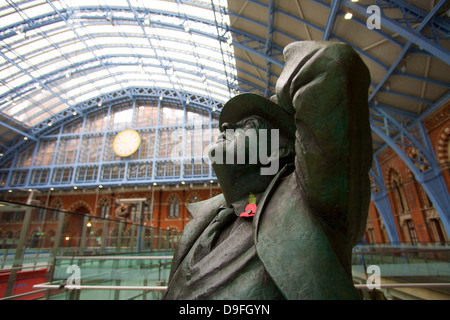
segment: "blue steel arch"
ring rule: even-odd
[[[389,201],[388,194],[382,173],[380,164],[377,157],[374,157],[374,167],[370,171],[370,175],[372,178],[372,183],[371,198],[379,213],[384,223],[389,239],[391,243],[400,243],[399,238],[397,233],[391,206]]]
[[[238,47],[262,57],[266,60],[268,65],[273,63],[279,66],[284,66],[279,58],[282,54],[282,48],[277,46],[270,42],[239,30],[226,26],[220,26],[225,30],[231,31],[235,36],[233,40],[233,44]],[[25,31],[31,30],[40,26],[39,21],[43,24],[48,24],[49,16],[44,16],[25,22],[28,27],[23,30]],[[321,32],[326,32],[326,31],[304,20],[272,7],[271,16],[275,11],[308,24]],[[135,9],[139,14],[143,15],[152,13],[170,16],[175,16],[170,12],[143,10]],[[51,15],[53,21],[59,21],[65,16],[66,20],[71,14],[71,10],[63,11],[58,15],[55,14]],[[165,28],[182,29],[181,25],[163,23],[157,22],[151,22],[151,23],[164,25]],[[359,52],[377,63],[387,70],[389,68],[363,51],[359,50]],[[273,75],[269,68],[266,72],[266,85],[270,86],[269,78]],[[212,25],[211,21],[207,21],[190,17],[188,18],[201,23]],[[87,8],[78,8],[76,9],[91,11],[97,11],[100,9],[91,7]],[[122,10],[123,12],[124,7],[111,7],[110,9],[112,12]],[[267,92],[267,88],[257,88],[253,85],[253,90],[263,91]],[[280,31],[270,27],[268,32],[273,33]],[[328,30],[332,30],[332,24],[327,25]],[[257,1],[252,2],[263,6],[265,5]],[[322,1],[314,1],[320,4],[326,6]],[[243,83],[242,79],[237,79],[237,83]],[[442,82],[438,84],[448,86],[448,84]],[[257,22],[248,18],[246,19],[255,23]],[[249,89],[249,82],[247,82],[247,92]],[[210,36],[215,37],[217,36],[209,34],[204,36]],[[338,40],[346,42],[344,39],[337,38]],[[413,76],[406,73],[402,76]],[[144,16],[136,18],[143,20]],[[196,32],[193,28],[190,32]],[[414,97],[408,96],[407,97],[414,99]],[[90,18],[99,18],[90,16]],[[430,101],[424,101],[426,104]],[[391,70],[396,69],[391,67]],[[19,26],[12,26],[16,28]],[[132,18],[130,21],[134,21]]]
[[[133,87],[122,90],[119,90],[95,97],[74,106],[74,107],[60,112],[51,117],[52,126],[48,126],[48,119],[31,128],[25,134],[35,141],[43,137],[49,132],[54,131],[56,126],[62,126],[68,123],[76,120],[95,110],[108,105],[142,98],[146,99],[161,100],[161,99],[182,105],[189,105],[199,109],[207,111],[214,115],[218,116],[219,112],[223,105],[223,102],[212,99],[208,97],[187,92],[180,93],[166,88],[156,88]],[[14,148],[11,147],[0,159],[0,167],[10,160],[13,155],[29,146],[32,141],[26,140],[21,136],[14,140],[11,144]]]
[[[380,84],[375,84],[370,100],[374,100],[375,94],[383,91],[382,85],[390,75],[398,75],[439,85],[446,88],[450,87],[449,83],[395,70],[397,65],[406,52],[433,56],[449,64],[450,55],[440,44],[440,40],[447,38],[450,30],[448,21],[436,16],[436,12],[441,8],[445,1],[441,0],[429,14],[403,1],[397,0],[380,0],[376,2],[386,9],[395,7],[403,12],[402,20],[396,20],[385,16],[381,21],[383,26],[399,34],[409,41],[405,44],[381,30],[372,30],[403,50],[393,65],[388,66],[369,54],[354,46],[348,41],[333,34],[333,29],[336,16],[340,15],[344,12],[338,8],[340,4],[357,12],[367,17],[367,6],[353,3],[348,0],[333,0],[331,5],[320,0],[310,0],[320,5],[330,9],[330,17],[325,28],[320,27],[308,21],[276,8],[273,1],[263,3],[256,0],[249,1],[265,8],[269,11],[268,39],[259,38],[249,33],[215,22],[215,26],[222,30],[233,32],[233,45],[266,60],[266,69],[260,69],[266,72],[265,88],[259,88],[254,85],[252,89],[267,93],[271,85],[269,80],[272,75],[270,64],[282,67],[281,54],[283,49],[268,40],[270,36],[276,33],[282,34],[292,40],[301,40],[288,33],[275,29],[273,23],[273,15],[277,13],[303,23],[323,33],[326,39],[333,38],[350,44],[362,55],[381,66],[386,71],[386,75]],[[423,127],[420,122],[423,117],[408,115],[403,111],[387,105],[371,103],[370,108],[373,115],[371,121],[372,130],[385,140],[385,146],[398,146],[394,148],[415,174],[417,180],[425,187],[427,183],[431,186],[425,189],[432,199],[443,204],[448,203],[448,196],[443,192],[444,188],[440,183],[438,169],[433,151],[427,145],[426,138],[423,134]],[[64,20],[61,14],[39,17],[20,25],[15,25],[5,29],[0,29],[0,38],[12,36],[17,33],[11,29],[25,26],[22,31],[27,31],[37,27]],[[409,136],[415,139],[408,139],[408,146],[417,149],[421,155],[425,155],[424,159],[418,158],[430,169],[425,172],[418,171],[415,163],[416,159],[411,159],[399,145],[399,139]],[[421,101],[431,106],[427,109],[426,114],[430,113],[440,106],[449,96],[448,92],[434,103],[427,100]],[[58,114],[55,119],[69,119],[71,112],[78,112],[83,115],[83,107],[69,108],[65,114]],[[41,130],[47,129],[45,123],[41,123],[30,130],[25,132],[33,137],[37,136]],[[155,22],[166,28],[182,29],[182,25]],[[244,16],[234,13],[226,13],[257,24],[261,23]],[[422,135],[421,139],[416,139],[411,134],[413,128],[418,128]],[[406,26],[412,22],[422,22],[419,31]],[[144,14],[149,12],[136,10],[140,23],[144,22]],[[426,35],[419,32],[429,26],[433,32]],[[365,25],[365,21],[354,18],[352,19],[361,25]],[[154,14],[163,14],[174,15],[172,13],[154,11]],[[198,22],[212,25],[211,21],[204,21],[200,18]],[[260,67],[248,61],[244,62],[259,69]],[[403,123],[397,122],[399,117],[407,120]],[[248,81],[245,85],[246,90],[252,87]],[[179,96],[180,92],[172,92],[168,96],[175,95]],[[242,79],[237,78],[240,87],[243,83]],[[219,35],[215,35],[222,41],[226,40]],[[111,10],[123,10],[123,8],[114,8]],[[416,97],[406,96],[411,99],[417,99]],[[443,220],[449,219],[445,214]],[[180,3],[191,3],[179,0]],[[207,107],[215,108],[207,103]],[[449,234],[448,222],[446,228]],[[208,4],[204,7],[212,8]],[[405,145],[405,140],[400,140]],[[67,16],[73,12],[67,12]]]
[[[351,45],[360,54],[381,66],[386,72],[383,78],[378,84],[372,83],[373,89],[368,102],[373,101],[378,92],[387,92],[383,85],[391,75],[402,76],[439,85],[445,88],[450,88],[449,83],[398,71],[397,67],[407,53],[430,55],[449,64],[450,60],[450,53],[440,43],[440,39],[447,39],[450,32],[450,25],[447,19],[437,17],[437,13],[445,4],[446,0],[440,0],[430,12],[425,12],[403,1],[397,0],[381,0],[376,2],[382,9],[397,8],[403,13],[403,20],[396,20],[383,15],[381,22],[383,26],[403,36],[407,40],[406,44],[396,39],[380,29],[372,30],[402,49],[401,53],[389,67],[364,51],[332,33],[337,15],[346,13],[340,9],[341,4],[366,17],[371,16],[367,11],[368,5],[353,3],[348,0],[334,0],[329,4],[319,0],[310,0],[331,10],[325,29],[277,8],[277,13],[303,23],[321,32],[325,41],[332,38]],[[417,180],[424,188],[436,208],[448,234],[450,234],[450,197],[443,181],[441,172],[421,121],[423,117],[419,115],[414,115],[391,106],[375,103],[370,103],[372,131],[382,138],[385,142],[385,146],[390,145],[405,162],[414,174]],[[371,170],[371,175],[381,188],[380,192],[373,192],[372,197],[386,224],[391,240],[397,243],[398,239],[393,222],[389,220],[392,215],[381,173]],[[397,92],[389,91],[391,94],[395,94],[430,105],[424,114],[430,114],[449,99],[449,91],[435,102]],[[273,2],[265,3],[255,0],[248,1],[265,8],[273,15]],[[273,28],[273,26],[267,25],[268,31],[281,34],[295,41],[299,40],[292,35]],[[406,147],[418,150],[418,158],[412,158],[405,151]],[[432,34],[425,35],[420,32],[428,26],[433,30]],[[409,130],[415,130],[420,132],[420,138],[416,139]],[[366,22],[354,17],[352,20],[365,27]],[[414,30],[411,26],[411,22],[420,23],[419,27]],[[422,171],[417,168],[421,166],[426,166],[427,170]],[[398,117],[403,120],[402,125],[397,121]],[[266,83],[271,74],[266,74]],[[379,162],[375,153],[374,162]]]
[[[376,106],[372,104],[371,125],[372,131],[382,138],[401,158],[415,176],[416,181],[420,183],[429,197],[439,215],[447,233],[450,234],[450,195],[447,190],[439,165],[425,129],[422,122],[415,120],[410,124],[410,128],[416,127],[419,132],[416,136],[386,112],[380,109]],[[374,195],[373,199],[378,199],[383,198],[384,194],[380,193],[379,195]],[[374,157],[377,162],[377,152]],[[417,152],[411,153],[412,149]],[[375,178],[377,175],[371,175]]]
[[[139,88],[132,88],[126,93],[122,90],[87,101],[78,107],[85,113],[70,117],[64,115],[57,125],[50,127],[42,127],[39,132],[37,141],[26,141],[19,139],[14,150],[2,158],[0,173],[1,190],[8,190],[12,188],[34,189],[69,188],[77,187],[94,188],[100,186],[150,185],[154,183],[210,183],[217,180],[204,154],[195,154],[184,147],[187,141],[197,144],[196,151],[204,151],[204,145],[212,142],[214,129],[218,134],[218,113],[211,110],[222,103],[199,96],[186,94],[190,98],[189,103],[180,104],[178,94],[165,89]],[[105,117],[104,123],[111,121],[112,114],[116,107],[132,111],[127,127],[132,127],[143,135],[152,134],[151,150],[146,148],[147,156],[120,158],[112,155],[109,145],[113,136],[125,127],[106,127],[99,131],[89,131],[85,125],[94,116]],[[138,104],[146,101],[152,103],[156,117],[152,124],[133,126],[137,120]],[[167,149],[166,153],[171,151],[165,142],[160,140],[164,132],[166,140],[177,130],[179,130],[180,148],[184,152],[177,157],[171,155],[157,156],[161,146]],[[92,145],[87,152],[100,152],[95,161],[80,160],[84,141],[93,137],[101,137],[101,145]],[[51,140],[56,144],[51,154],[51,163],[43,165],[38,159],[41,146]],[[75,157],[67,163],[63,161],[58,163],[59,154],[64,152],[65,141],[73,141],[76,139]],[[165,111],[174,109],[180,112],[180,122],[172,124],[164,124],[160,117]],[[197,113],[202,112],[203,122],[187,122],[188,112]],[[65,133],[66,129],[81,121],[80,131]],[[30,164],[24,164],[24,158],[33,159]],[[99,99],[104,99],[101,106],[97,106]],[[13,166],[5,166],[5,162],[13,163]],[[201,139],[194,142],[194,136]],[[109,157],[105,154],[108,147]],[[69,176],[68,180],[60,176]],[[84,178],[87,174],[90,178]],[[130,94],[133,98],[129,99]]]
[[[0,30],[3,39],[13,36],[18,34],[18,29],[22,33],[30,31],[43,26],[65,21],[67,25],[59,28],[74,28],[66,21],[70,18],[72,19],[75,12],[83,11],[84,12],[104,12],[104,8],[90,7],[85,8],[77,7],[75,11],[70,9],[60,10],[56,9],[49,1],[48,3],[56,10],[54,12],[31,19],[12,25],[5,29]],[[145,16],[149,14],[167,16],[177,18],[179,17],[172,12],[167,12],[155,10],[148,10],[140,8],[135,8],[131,7],[108,7],[108,12],[118,12],[129,11],[135,14],[135,18],[128,18],[127,23],[138,24],[142,27]],[[25,87],[38,83],[41,87],[51,91],[46,80],[34,77],[7,56],[2,56],[9,62],[19,68],[20,72],[28,73],[32,81],[3,95],[14,98],[22,94],[24,89],[29,92],[31,91]],[[167,29],[179,30],[183,30],[183,25],[175,22],[169,23],[151,21],[150,24]],[[218,39],[226,42],[226,38],[217,34],[211,34],[195,28],[191,28],[189,32],[213,39]],[[189,20],[204,24],[206,23],[210,26],[217,27],[215,23],[210,21],[189,17]],[[167,72],[165,61],[170,61],[170,58],[162,58],[157,56],[162,71]],[[97,16],[88,15],[80,17],[84,19],[102,19],[106,22],[104,14]],[[94,54],[96,60],[104,69],[109,70],[104,62],[99,57]],[[62,77],[57,71],[47,75],[48,78]],[[238,82],[235,80],[231,82],[227,79],[226,87],[229,89]],[[53,94],[61,100],[67,103],[65,99],[61,98],[61,94]],[[82,42],[86,40],[77,34],[78,40]],[[135,58],[140,59],[145,58],[143,55],[136,55]],[[115,17],[119,21],[124,22],[125,18]],[[67,72],[73,66],[70,66],[64,70],[57,70]],[[207,78],[214,83],[217,79],[213,78]],[[86,44],[86,50],[92,51]],[[149,39],[149,35],[145,35],[144,38]],[[247,86],[252,84],[246,82]],[[101,57],[107,59],[111,57]],[[217,84],[223,85],[222,82]],[[151,47],[151,39],[149,43]],[[175,89],[173,85],[171,89]],[[213,55],[209,57],[212,59]],[[201,66],[207,68],[208,66]]]

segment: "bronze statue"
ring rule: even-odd
[[[212,158],[218,150],[227,155],[233,150],[250,150],[249,143],[239,145],[237,137],[253,129],[259,136],[262,129],[278,129],[279,141],[277,150],[269,150],[270,159],[280,161],[278,171],[271,175],[261,175],[261,169],[271,164],[253,161],[238,161],[212,164],[224,193],[205,201],[189,204],[188,209],[194,218],[185,228],[174,257],[165,299],[359,299],[360,295],[353,286],[351,271],[351,249],[361,240],[365,227],[370,197],[370,188],[368,174],[372,160],[371,130],[369,125],[368,90],[370,79],[368,69],[353,49],[344,43],[304,41],[290,44],[284,49],[285,67],[277,82],[276,95],[270,99],[251,93],[238,95],[228,101],[221,112],[219,120],[222,132],[235,131],[235,135],[221,135],[211,150]]]
[[[125,220],[130,216],[131,212],[131,207],[129,204],[125,204],[121,203],[115,210],[115,217],[119,219],[125,219]]]

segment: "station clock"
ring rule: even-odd
[[[141,138],[139,134],[136,130],[130,129],[126,129],[119,132],[115,137],[113,141],[113,150],[118,156],[123,157],[127,157],[131,155],[136,152],[139,147],[141,142]]]

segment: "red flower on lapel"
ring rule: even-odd
[[[250,192],[249,200],[249,204],[245,207],[245,211],[240,214],[240,217],[253,217],[256,212],[257,208],[256,201],[256,197],[251,193]]]

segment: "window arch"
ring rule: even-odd
[[[439,243],[444,246],[447,240],[448,241],[446,234],[443,230],[444,230],[442,223],[438,217],[434,217],[434,218],[429,219],[428,224],[430,228],[430,232],[432,237],[432,241]]]
[[[53,211],[53,215],[52,215],[51,219],[56,220],[58,219],[58,214],[61,209],[62,211],[63,205],[63,203],[61,198],[58,198],[54,200],[50,207],[54,209]]]
[[[179,201],[180,203],[178,196],[174,194],[173,194],[169,196],[168,201],[168,211],[167,215],[170,219],[171,218],[179,217],[180,209],[179,211],[180,206]]]
[[[407,219],[405,222],[406,229],[405,227],[404,231],[406,231],[409,239],[409,242],[414,245],[418,243],[418,238],[415,225],[413,220],[411,219]]]
[[[188,196],[187,201],[189,203],[193,203],[201,201],[201,197],[199,193],[198,192],[194,192],[192,193]]]
[[[390,188],[393,193],[394,201],[394,206],[396,210],[396,213],[400,214],[404,214],[404,213],[409,211],[409,207],[407,202],[405,193],[401,179],[400,175],[399,174],[396,170],[392,169],[389,172],[389,180]]]
[[[110,213],[110,199],[105,197],[100,200],[98,206],[99,215],[101,218],[105,218],[109,217]]]
[[[445,127],[442,131],[437,142],[437,155],[438,161],[442,169],[449,169],[450,167],[450,127]]]

